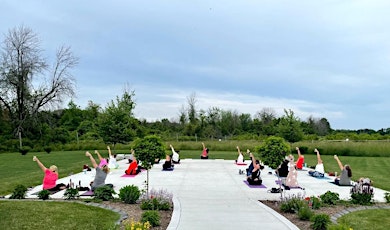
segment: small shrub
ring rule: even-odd
[[[107,186],[101,186],[103,187],[96,188],[94,191],[94,195],[95,199],[99,199],[104,201],[108,201],[114,199],[113,194],[116,194],[114,190],[111,187]]]
[[[326,230],[329,224],[331,223],[329,215],[325,214],[316,214],[318,215],[313,215],[311,219],[312,223],[312,228],[315,230]]]
[[[351,203],[356,204],[363,205],[367,205],[371,204],[371,202],[373,194],[365,193],[355,193],[351,194]]]
[[[143,222],[145,223],[140,222],[136,222],[133,220],[127,220],[129,221],[125,221],[124,224],[125,230],[149,230],[151,226],[149,222]]]
[[[46,200],[50,198],[50,193],[49,191],[44,189],[45,190],[41,190],[38,194],[39,195],[37,195],[39,199]]]
[[[305,205],[304,206],[300,208],[298,212],[298,216],[300,220],[304,220],[307,221],[311,219],[311,218],[314,214],[314,213],[309,206]]]
[[[155,227],[160,225],[160,216],[158,212],[159,211],[152,210],[148,210],[143,213],[141,217],[141,222],[145,223],[148,222],[149,222],[152,227]]]
[[[44,151],[49,154],[52,150],[52,148],[50,147],[44,147]]]
[[[327,192],[321,195],[320,196],[321,199],[323,203],[331,205],[336,205],[339,200],[339,195],[340,194],[336,193],[330,191],[327,191]]]
[[[304,201],[301,199],[297,197],[293,197],[289,199],[287,199],[281,203],[280,208],[282,212],[289,213],[298,213],[298,212],[304,205]]]
[[[69,188],[65,191],[64,196],[64,198],[67,200],[73,200],[79,198],[79,190],[75,188]]]
[[[138,187],[134,185],[128,185],[126,186],[121,188],[119,192],[119,197],[124,203],[131,204],[135,204],[136,202],[139,198],[141,194],[141,193]]]
[[[384,197],[386,201],[386,203],[390,203],[390,193],[386,192],[384,196]]]
[[[19,147],[19,151],[22,155],[26,155],[31,149],[29,146],[24,146],[20,148]]]
[[[25,199],[26,194],[27,190],[27,187],[23,185],[17,185],[14,190],[12,194],[9,199]]]

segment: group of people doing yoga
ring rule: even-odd
[[[99,151],[95,150],[95,154],[99,157],[99,165],[88,150],[85,154],[90,160],[96,172],[94,180],[90,184],[91,190],[94,190],[99,187],[104,186],[114,187],[112,186],[114,185],[105,183],[106,178],[111,169],[115,169],[119,167],[116,159],[116,155],[111,153],[111,148],[107,146],[109,156],[108,160],[100,155]],[[304,157],[299,148],[300,147],[296,147],[298,157],[297,161],[294,161],[294,155],[288,154],[275,171],[278,177],[282,178],[283,185],[289,187],[299,187],[297,179],[297,170],[302,170],[304,165]],[[44,172],[43,185],[43,189],[48,190],[53,192],[68,188],[70,186],[62,183],[57,184],[58,174],[58,167],[52,164],[48,169],[35,155],[33,159]],[[250,164],[246,171],[246,178],[249,184],[254,185],[262,185],[261,171],[265,167],[259,160],[258,161],[248,148],[246,152],[250,159]],[[340,185],[351,185],[352,170],[350,166],[341,162],[337,155],[333,155],[341,171],[341,174],[335,178],[335,184]],[[167,154],[164,164],[162,166],[164,170],[172,170],[175,164],[180,164],[180,159],[179,150],[175,150],[171,144],[170,147],[172,154]],[[133,149],[131,149],[128,168],[125,170],[125,174],[131,175],[135,175],[141,172],[142,167],[136,157]],[[325,177],[324,165],[319,150],[315,149],[314,151],[317,157],[317,163],[314,169],[308,171],[308,175],[315,177]],[[234,161],[238,164],[244,164],[245,158],[243,153],[237,145],[238,158]],[[209,150],[202,141],[202,152],[200,156],[201,159],[208,159]],[[244,172],[240,170],[238,173],[243,174]]]

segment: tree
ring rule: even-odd
[[[21,137],[24,129],[29,129],[28,124],[33,125],[33,121],[41,108],[48,108],[62,102],[65,96],[74,96],[74,80],[70,70],[77,65],[78,60],[72,53],[69,47],[60,47],[57,52],[54,64],[50,67],[47,61],[43,58],[38,37],[30,28],[21,26],[17,28],[10,29],[3,42],[3,46],[1,51],[0,70],[0,87],[1,91],[0,98],[0,104],[7,110],[14,128],[14,134],[19,136],[21,146],[22,144]]]
[[[281,118],[277,127],[278,132],[278,136],[282,137],[288,141],[291,142],[295,142],[299,141],[303,139],[303,131],[301,127],[300,126],[301,123],[298,118],[294,116],[294,112],[292,110],[288,110],[284,109],[285,115]]]
[[[146,169],[147,169],[147,179],[146,183],[147,197],[149,197],[148,195],[149,175],[149,171],[152,167],[155,162],[155,159],[160,158],[165,158],[165,149],[163,144],[160,138],[154,135],[150,135],[140,139],[136,139],[133,144],[133,150],[134,148],[136,158],[141,161],[141,165]]]
[[[258,154],[260,158],[264,163],[265,164],[274,169],[276,169],[282,161],[286,154],[291,152],[289,144],[282,138],[280,137],[271,136],[266,139],[263,144],[255,148],[255,150]]]
[[[117,95],[116,103],[112,100],[106,109],[99,115],[98,120],[98,127],[99,133],[105,143],[114,143],[114,147],[116,143],[125,143],[133,140],[136,135],[137,124],[136,120],[133,115],[133,110],[135,106],[135,102],[133,100],[134,95],[135,95],[134,91],[130,92],[125,90],[121,99]]]

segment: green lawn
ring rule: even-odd
[[[373,230],[371,229],[380,230],[385,230],[389,229],[390,223],[390,209],[375,209],[371,210],[367,210],[357,211],[344,215],[338,219],[338,223],[347,225],[353,229],[366,230]]]
[[[73,202],[53,202],[31,201],[23,201],[23,202],[11,200],[9,201],[0,201],[0,226],[4,229],[10,230],[33,229],[73,229],[115,229],[115,222],[121,217],[118,213],[98,207],[90,206]]]

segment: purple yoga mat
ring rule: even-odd
[[[253,188],[266,188],[266,186],[262,184],[260,185],[251,185],[248,183],[249,182],[245,180],[243,181],[248,187]]]
[[[94,193],[91,189],[90,191],[86,191],[85,193],[80,194],[80,196],[93,196],[94,194]]]

